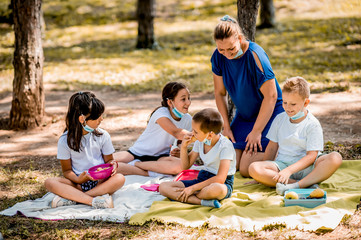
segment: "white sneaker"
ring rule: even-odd
[[[51,206],[53,208],[64,206],[76,205],[74,204],[76,204],[76,202],[68,199],[63,198],[57,195],[56,194],[52,201]]]
[[[112,208],[114,208],[112,197],[108,194],[105,194],[105,195],[94,197],[92,202],[92,206],[97,209]]]

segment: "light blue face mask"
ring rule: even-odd
[[[178,118],[182,118],[184,115],[184,113],[180,112],[174,105],[172,101],[173,108],[172,109],[173,114]]]
[[[180,112],[178,109],[177,110],[175,106],[172,110],[172,111],[177,118],[182,118],[184,114],[185,113]]]
[[[86,124],[85,116],[83,114],[82,116],[84,117],[84,121],[85,125],[82,124],[83,129],[88,132],[90,133],[94,131],[96,129],[94,129]]]
[[[239,52],[238,50],[237,54],[232,58],[235,59],[239,57],[243,54],[243,51],[241,47],[240,47]]]
[[[83,129],[88,132],[90,133],[94,131],[95,129],[92,128],[86,124],[81,126],[83,127]]]
[[[207,138],[209,134],[207,134],[207,135],[203,141],[203,143],[209,146],[211,145],[211,141],[212,140],[208,139]]]
[[[304,109],[301,110],[293,116],[289,118],[291,118],[293,120],[297,120],[305,116],[305,114],[303,110]]]

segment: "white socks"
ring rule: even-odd
[[[277,194],[282,195],[284,195],[284,192],[291,189],[297,189],[301,187],[299,186],[298,182],[296,182],[291,184],[287,184],[277,183],[276,186],[276,190]],[[314,184],[308,187],[309,188],[314,189],[319,188],[319,186],[318,184]]]
[[[221,205],[219,201],[217,200],[201,200],[201,205],[204,206],[219,208],[221,207]]]
[[[293,189],[300,188],[298,182],[294,182],[296,183],[289,184],[277,183],[276,186],[276,190],[277,194],[282,195],[284,195],[284,192],[290,189]]]

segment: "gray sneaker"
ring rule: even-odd
[[[52,208],[60,207],[62,206],[66,206],[75,205],[76,203],[77,202],[67,199],[59,197],[61,196],[56,195],[53,199],[51,205]]]
[[[97,209],[112,208],[114,208],[112,197],[108,194],[105,194],[105,195],[94,197],[92,202],[92,206]]]

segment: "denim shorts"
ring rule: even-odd
[[[216,175],[207,171],[203,170],[201,170],[198,175],[197,179],[191,180],[181,180],[185,186],[186,187],[188,187],[204,181],[205,181],[210,178],[216,176]],[[223,199],[230,198],[233,191],[233,189],[234,175],[228,175],[226,179],[224,184],[226,185],[227,189],[227,193],[225,197]]]
[[[317,161],[320,156],[326,155],[327,154],[323,153],[317,156],[313,164],[310,166],[304,169],[299,171],[299,172],[294,173],[289,177],[292,179],[296,180],[300,180],[307,176],[313,170],[315,166],[316,161]],[[279,171],[280,171],[293,164],[294,163],[286,163],[282,161],[270,161],[272,162],[276,165]]]

